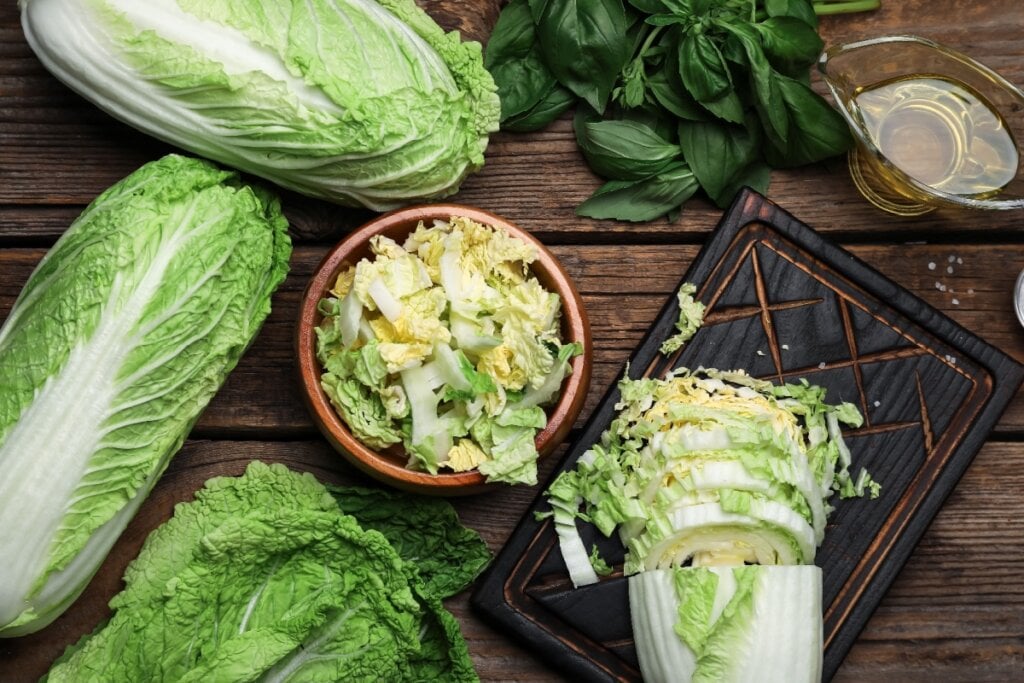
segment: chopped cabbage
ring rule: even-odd
[[[370,241],[373,256],[341,271],[331,295],[319,303],[323,319],[317,330],[317,354],[324,370],[321,385],[355,436],[374,449],[403,442],[411,467],[429,472],[478,470],[490,481],[536,484],[536,434],[548,424],[543,407],[557,400],[572,357],[584,351],[579,343],[565,343],[559,337],[561,303],[557,294],[547,291],[528,270],[536,255],[533,245],[463,216],[429,225],[419,224],[402,245],[381,236]]]
[[[741,372],[689,371],[683,369],[663,380],[623,380],[620,385],[619,415],[573,470],[562,473],[547,491],[556,520],[561,519],[562,539],[577,532],[567,518],[585,518],[607,536],[617,531],[628,551],[625,567],[627,573],[680,565],[756,562],[763,564],[813,563],[816,547],[823,538],[829,499],[834,492],[877,492],[877,486],[865,472],[854,483],[849,474],[850,461],[838,427],[840,420],[859,426],[861,416],[851,405],[833,406],[824,403],[824,390],[804,383],[778,386],[752,378]],[[594,579],[589,572],[572,577],[577,584]]]
[[[111,619],[67,650],[44,679],[50,683],[118,681],[186,682],[191,681],[478,681],[456,620],[442,605],[440,600],[465,588],[489,560],[489,552],[478,535],[460,525],[452,507],[441,501],[357,488],[326,488],[309,475],[254,460],[243,476],[213,478],[197,493],[195,501],[176,505],[174,516],[150,534],[138,556],[125,570],[125,589],[113,598]]]
[[[678,351],[692,338],[703,323],[705,305],[701,302],[695,300],[693,296],[696,292],[696,286],[690,283],[683,283],[677,293],[679,312],[676,324],[677,333],[663,342],[660,348],[661,353],[667,355]]]

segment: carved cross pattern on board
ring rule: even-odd
[[[918,418],[890,421],[873,420],[881,404],[868,403],[863,367],[929,355],[968,383],[974,381],[956,366],[956,358],[948,354],[943,356],[906,333],[873,319],[863,305],[836,290],[831,290],[835,297],[834,301],[826,295],[778,300],[769,288],[761,262],[768,254],[787,263],[793,268],[801,268],[800,263],[765,241],[750,244],[734,270],[728,285],[710,295],[703,328],[752,318],[759,322],[766,342],[766,350],[758,349],[753,352],[771,359],[773,366],[770,372],[753,372],[756,376],[781,383],[839,370],[852,370],[857,397],[842,397],[857,405],[865,421],[862,427],[848,432],[850,438],[903,429],[920,428],[926,453],[933,451],[936,438],[919,370],[914,369],[913,380],[916,390]],[[781,343],[775,319],[782,314],[790,320],[800,319],[802,309],[820,306],[837,308],[837,320],[848,355],[844,358],[831,358],[810,366],[787,364],[783,357],[791,351],[789,344]],[[728,287],[748,290],[737,299],[742,302],[755,299],[753,303],[720,303]],[[673,367],[680,364],[681,349],[670,362]],[[802,334],[812,335],[821,329],[803,329]],[[865,333],[877,337],[864,344]],[[805,317],[815,318],[814,312],[805,312]],[[808,270],[806,277],[817,279]],[[732,292],[732,299],[737,301],[736,292]],[[747,277],[736,278],[741,273]]]

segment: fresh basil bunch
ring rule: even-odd
[[[634,221],[677,216],[682,204],[701,188],[718,206],[725,206],[742,185],[765,191],[772,168],[804,165],[843,153],[852,141],[842,117],[809,87],[809,69],[822,50],[816,11],[835,13],[837,6],[803,0],[627,0],[512,0],[501,12],[485,54],[485,63],[499,87],[502,128],[518,132],[543,128],[577,103],[574,127],[579,146],[592,170],[609,181],[577,209],[578,215]],[[874,8],[878,3],[848,3],[847,11]]]

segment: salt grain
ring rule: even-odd
[[[818,368],[820,369],[824,369],[826,368],[826,364],[825,362],[821,362],[818,364]]]
[[[960,302],[959,301],[957,298],[953,298],[952,300],[952,304],[955,305],[959,305]]]
[[[954,255],[950,255],[949,257],[948,255],[948,261],[949,263],[953,263],[956,261],[956,257]]]
[[[876,400],[873,404],[875,408],[880,407],[881,403],[881,402]]]
[[[764,356],[765,354],[762,350],[758,349],[756,352],[758,356]]]
[[[952,266],[948,266],[946,270],[946,271],[948,274],[952,274],[954,273],[954,269]]]
[[[789,345],[787,344],[782,344],[781,347],[784,350],[789,350]]]
[[[964,264],[963,263],[963,260],[960,256],[956,259],[956,263],[960,265]]]
[[[936,267],[936,263],[934,262],[929,262],[928,265],[928,269],[931,270],[935,270]]]
[[[937,290],[941,290],[943,286],[939,281],[936,281],[935,283],[935,287]]]

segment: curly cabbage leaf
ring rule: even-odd
[[[67,651],[48,674],[47,681],[145,680],[150,681],[471,681],[477,679],[456,621],[441,605],[440,599],[467,586],[490,557],[479,536],[462,527],[448,504],[359,489],[326,488],[311,476],[255,461],[242,476],[211,479],[192,502],[176,505],[174,516],[150,535],[137,559],[125,570],[125,589],[112,600],[113,616],[105,625]],[[414,537],[410,530],[431,521],[435,532]]]
[[[23,28],[28,42],[45,67],[68,86],[110,114],[155,137],[314,197],[381,210],[453,194],[466,176],[481,167],[489,133],[497,130],[500,106],[493,80],[483,66],[480,44],[461,41],[457,33],[446,33],[411,0],[313,0],[302,3],[274,0],[21,0]]]
[[[41,629],[63,611],[84,588],[205,407],[256,334],[270,310],[270,295],[284,278],[291,247],[277,200],[206,162],[172,155],[146,165],[100,195],[64,234],[31,275],[0,333],[0,555],[5,561],[0,586],[0,636],[15,636]]]

